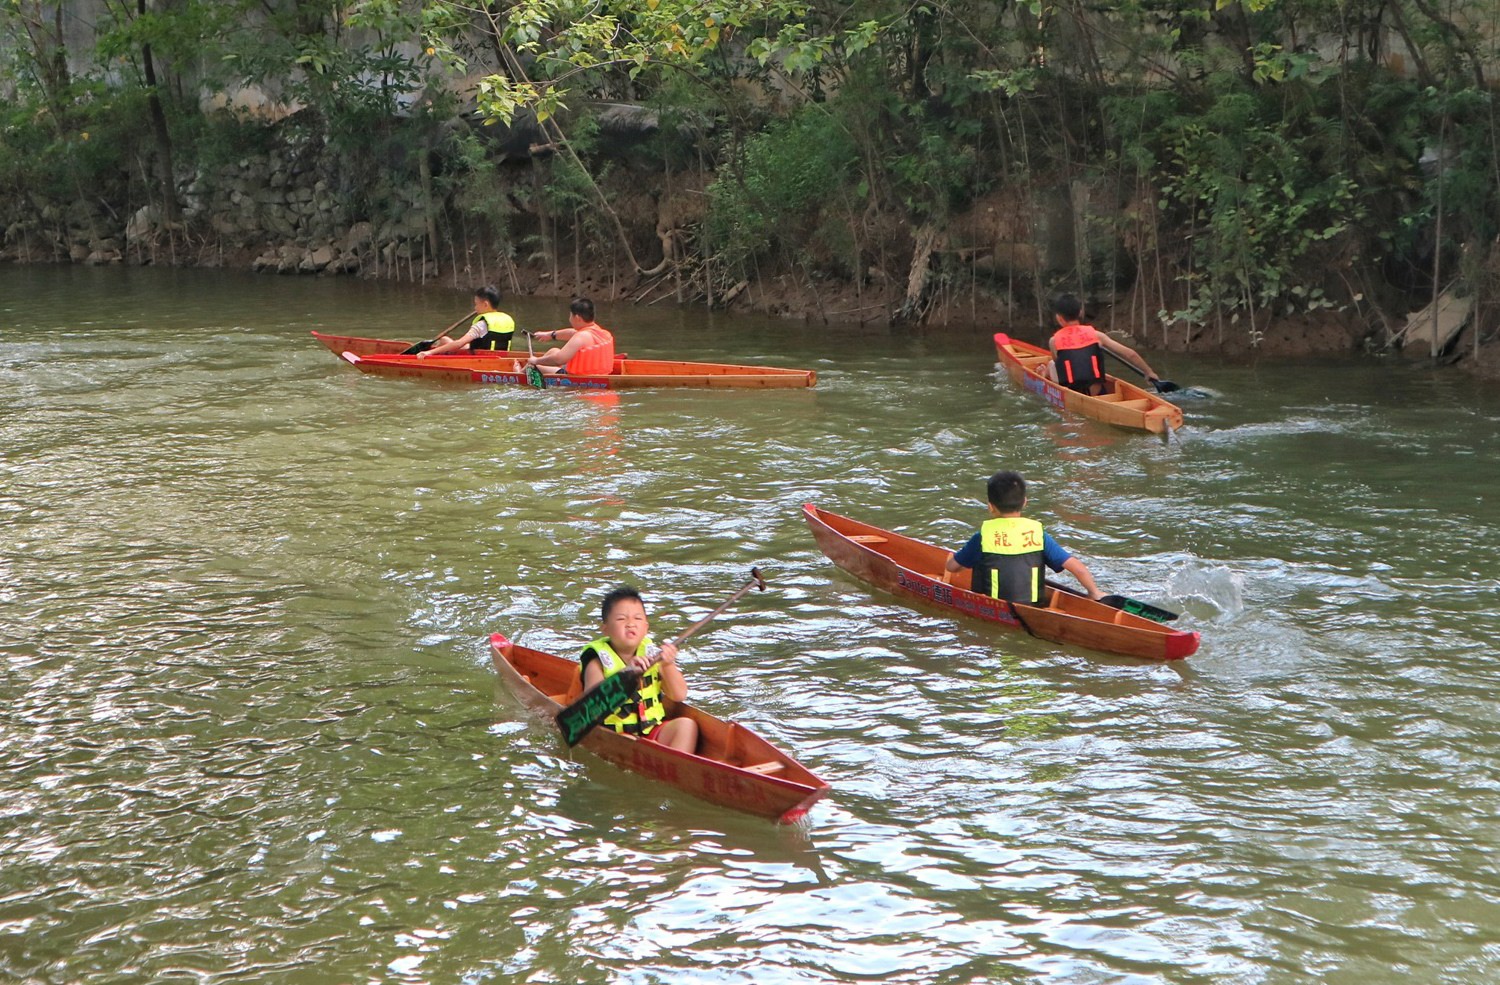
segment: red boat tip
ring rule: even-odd
[[[1200,643],[1200,634],[1196,631],[1174,633],[1166,639],[1165,659],[1172,660],[1186,658],[1197,651]]]

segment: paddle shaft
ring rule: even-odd
[[[634,692],[642,675],[662,659],[660,649],[645,670],[628,667],[604,679],[556,714],[555,719],[568,746],[575,745],[596,726],[626,703]],[[758,568],[751,568],[751,579],[711,612],[676,637],[669,645],[678,647],[754,587],[765,588],[765,582]]]
[[[1180,614],[1131,598],[1116,594],[1109,594],[1098,600],[1101,604],[1158,622],[1168,622],[1178,619]],[[1047,587],[1064,593],[1087,598],[1086,593],[1080,591],[1047,579],[1045,583]]]
[[[425,351],[437,343],[441,339],[461,325],[464,321],[472,317],[476,312],[472,310],[458,319],[429,340],[417,343],[402,352],[403,355]]]
[[[1177,383],[1157,377],[1153,382],[1148,373],[1128,360],[1112,352],[1101,345],[1101,350],[1121,364],[1126,366],[1152,384],[1158,393],[1173,392],[1182,389]]]

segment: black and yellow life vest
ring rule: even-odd
[[[665,721],[666,713],[662,698],[660,664],[655,664],[644,673],[637,689],[634,703],[605,718],[602,723],[620,732],[640,733],[645,732]],[[588,644],[581,655],[581,664],[586,666],[590,653],[596,654],[605,677],[613,676],[626,668],[627,664],[613,649],[607,637],[601,637]],[[653,641],[646,636],[638,646],[635,656],[645,656]]]
[[[515,330],[515,323],[512,317],[501,311],[492,311],[478,315],[470,328],[482,322],[486,329],[486,334],[472,341],[469,345],[470,351],[507,350]]]
[[[997,517],[985,521],[980,527],[981,559],[973,568],[972,591],[1009,601],[1034,604],[1041,599],[1044,532],[1039,522],[1021,517]]]

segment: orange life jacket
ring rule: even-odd
[[[597,376],[610,374],[614,367],[614,339],[611,333],[593,322],[578,330],[589,332],[598,341],[579,350],[566,365],[565,370],[569,375],[584,376]]]
[[[1055,365],[1058,380],[1062,385],[1081,392],[1087,392],[1093,384],[1103,380],[1105,375],[1102,366],[1103,351],[1097,330],[1092,326],[1072,323],[1061,328],[1052,337],[1052,345],[1056,352]]]

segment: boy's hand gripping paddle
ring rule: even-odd
[[[643,672],[629,667],[607,677],[559,712],[555,719],[568,746],[574,746],[595,727],[633,698]],[[750,580],[709,614],[691,626],[672,641],[672,645],[679,646],[745,594],[752,588],[765,589],[765,582],[758,567],[751,569]]]

